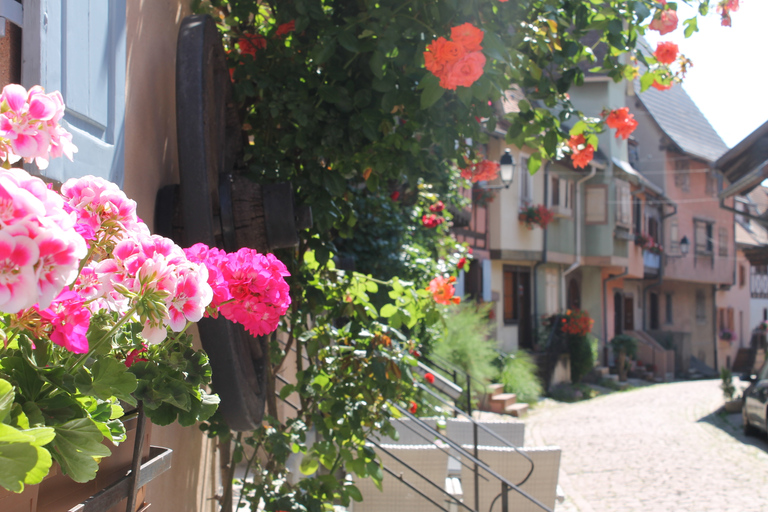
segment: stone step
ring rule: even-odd
[[[608,374],[603,376],[603,378],[607,380],[610,380],[617,383],[619,382],[619,376],[616,374]]]
[[[490,404],[490,411],[498,413],[504,413],[506,408],[507,407],[516,403],[516,395],[513,393],[502,393],[491,397]]]
[[[527,413],[529,408],[527,403],[515,403],[504,408],[504,412],[515,417],[522,417]]]
[[[604,377],[610,374],[610,369],[605,366],[595,367],[595,371],[599,374]]]
[[[492,396],[496,396],[503,393],[504,391],[504,384],[498,383],[494,383],[496,384],[490,384],[488,387],[488,394]]]

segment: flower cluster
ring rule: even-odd
[[[254,334],[265,334],[275,329],[280,315],[284,314],[290,301],[283,276],[289,275],[284,265],[272,256],[245,249],[231,255],[199,245],[185,252],[169,239],[150,234],[147,226],[136,217],[136,205],[115,185],[100,178],[90,176],[66,181],[59,194],[49,189],[43,181],[18,168],[0,171],[0,311],[15,316],[28,331],[47,336],[55,343],[74,353],[87,353],[90,347],[86,336],[93,313],[110,312],[142,324],[142,337],[152,345],[167,338],[168,329],[180,333],[189,322],[199,321],[216,295],[214,308],[218,307],[226,317],[243,324]]]
[[[440,80],[440,87],[454,91],[458,86],[469,87],[482,76],[487,57],[483,56],[481,43],[484,36],[483,31],[469,23],[465,23],[451,28],[451,40],[440,37],[430,43],[424,53],[425,67]]]
[[[225,318],[243,325],[254,337],[268,334],[276,329],[280,318],[287,310],[291,302],[289,286],[283,278],[290,275],[285,265],[271,254],[263,255],[252,249],[243,248],[234,253],[229,254],[224,251],[201,244],[197,244],[184,251],[191,261],[204,265],[208,270],[208,283],[213,290],[212,306],[214,315],[217,308]]]
[[[531,230],[537,225],[544,229],[554,218],[554,213],[543,205],[532,206],[534,205],[521,209],[519,213],[519,221],[525,223],[527,228]]]
[[[482,160],[481,162],[470,164],[466,167],[461,169],[461,177],[469,180],[473,183],[484,181],[490,181],[495,179],[498,175],[501,164],[487,160]]]
[[[652,30],[658,31],[660,35],[664,35],[673,31],[677,28],[678,22],[678,16],[676,10],[669,8],[666,0],[660,0],[663,7],[657,10],[648,28]]]
[[[61,94],[57,91],[46,95],[42,87],[36,86],[27,91],[22,85],[10,84],[3,88],[0,98],[0,157],[6,164],[15,162],[23,158],[25,162],[35,162],[40,169],[47,168],[49,159],[64,156],[71,160],[77,149],[72,142],[72,135],[58,124],[64,115],[65,107]]]
[[[737,12],[739,8],[739,0],[721,0],[717,7],[717,12],[719,12],[721,16],[721,25],[731,27],[731,21],[730,12]]]
[[[605,121],[607,126],[616,130],[615,139],[620,137],[626,140],[636,128],[638,124],[633,115],[629,113],[629,107],[622,107],[624,108],[615,109],[608,113]]]
[[[571,157],[574,167],[583,168],[593,159],[595,147],[587,142],[583,134],[579,134],[577,135],[572,135],[568,141],[568,145],[572,152]]]
[[[422,217],[422,222],[423,226],[429,229],[433,229],[442,224],[446,220],[441,216],[434,214],[424,214]]]
[[[635,244],[643,249],[655,254],[659,254],[663,253],[663,246],[656,242],[654,238],[645,233],[635,235]]]
[[[461,299],[454,296],[455,292],[455,288],[453,284],[457,279],[453,276],[447,279],[441,276],[436,276],[430,283],[426,289],[433,295],[435,302],[446,305],[460,303]]]
[[[560,327],[562,331],[567,334],[580,337],[584,336],[590,332],[594,324],[594,320],[590,318],[588,312],[578,309],[569,310],[568,309],[560,319]]]

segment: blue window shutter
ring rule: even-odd
[[[126,0],[40,0],[40,83],[47,92],[61,91],[67,108],[62,125],[73,134],[73,141],[78,150],[72,162],[65,158],[53,159],[43,174],[59,181],[90,174],[110,180],[122,186],[124,171],[124,144],[126,41]]]

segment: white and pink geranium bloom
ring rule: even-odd
[[[88,332],[92,313],[107,312],[143,326],[142,336],[150,344],[158,344],[168,337],[168,331],[181,332],[191,322],[198,322],[206,313],[215,316],[220,310],[225,317],[243,324],[254,336],[273,332],[290,303],[289,288],[283,277],[289,275],[285,266],[272,255],[264,255],[247,248],[231,254],[199,244],[185,252],[172,241],[152,234],[136,214],[136,205],[115,184],[91,175],[65,182],[58,193],[40,179],[18,168],[0,169],[0,312],[21,318],[30,329],[48,336],[53,343],[79,355],[89,351]],[[65,109],[60,93],[46,94],[39,86],[27,91],[19,85],[8,85],[0,95],[0,159],[5,166],[22,158],[45,169],[49,159],[61,156],[71,158],[76,149],[69,134],[59,124]],[[134,347],[133,358],[142,352]]]
[[[59,91],[47,95],[39,85],[27,91],[23,86],[16,84],[6,85],[0,95],[0,158],[13,163],[23,158],[27,162],[35,162],[41,170],[47,168],[49,159],[64,156],[71,160],[77,149],[72,142],[72,135],[59,125],[66,109]]]

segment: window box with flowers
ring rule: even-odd
[[[731,343],[738,340],[737,339],[735,333],[730,329],[722,329],[719,334],[719,339],[726,341]]]
[[[136,214],[136,205],[114,184],[93,176],[69,180],[57,191],[40,179],[9,165],[23,159],[45,169],[50,158],[65,156],[71,159],[76,150],[70,134],[58,125],[65,108],[60,94],[9,84],[0,95],[0,197],[0,336],[0,457],[14,462],[0,470],[0,489],[17,493],[42,482],[53,469],[79,484],[95,480],[113,451],[108,446],[122,444],[130,427],[123,408],[136,408],[154,424],[191,426],[210,417],[217,409],[220,397],[207,391],[212,377],[207,353],[194,349],[187,328],[206,317],[219,315],[241,325],[255,337],[273,332],[290,303],[287,268],[275,257],[244,248],[232,254],[200,244],[184,250],[168,239],[152,234]]]
[[[545,229],[550,222],[554,219],[554,213],[543,205],[533,205],[521,209],[519,213],[519,221],[525,223],[527,228],[531,231],[536,226]]]

